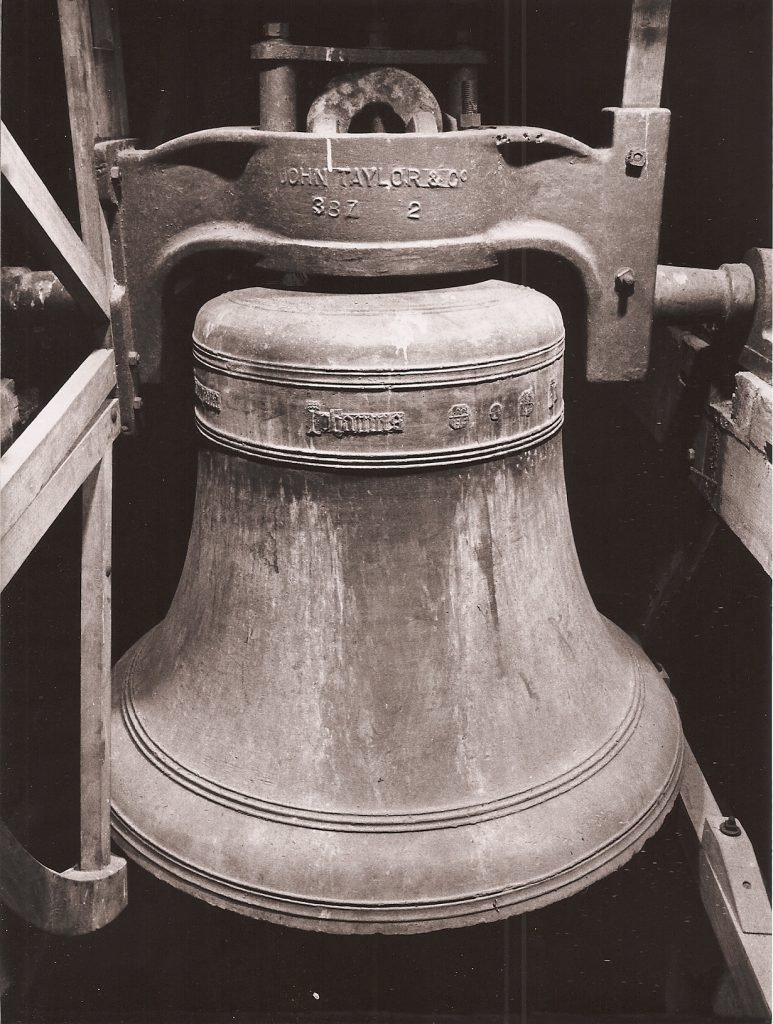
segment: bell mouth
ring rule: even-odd
[[[624,645],[643,672],[641,699],[633,724],[573,784],[548,797],[489,818],[452,826],[440,821],[407,830],[358,825],[357,830],[293,819],[275,820],[204,797],[193,788],[187,788],[136,745],[119,700],[113,734],[114,755],[122,770],[114,785],[113,830],[118,846],[152,874],[211,904],[252,917],[302,929],[342,934],[404,934],[477,924],[533,910],[572,895],[626,863],[660,827],[676,799],[682,770],[683,742],[673,699],[659,675],[625,634],[608,623],[617,643]],[[117,674],[127,672],[125,658]]]

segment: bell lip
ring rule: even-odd
[[[551,800],[583,785],[590,777],[603,770],[616,757],[638,726],[645,705],[645,684],[640,659],[634,650],[628,651],[634,683],[630,701],[624,715],[600,745],[589,753],[571,769],[514,792],[505,792],[482,803],[453,805],[426,810],[398,811],[387,813],[329,810],[269,801],[205,777],[198,771],[177,759],[151,736],[141,719],[134,701],[135,667],[152,635],[152,630],[134,648],[127,665],[120,693],[120,707],[123,724],[135,746],[152,765],[178,785],[212,803],[233,811],[249,814],[257,820],[298,828],[313,829],[324,833],[353,832],[367,835],[412,832],[423,832],[474,825],[497,818],[505,818]]]
[[[114,806],[111,823],[116,842],[130,857],[155,876],[212,905],[258,919],[292,927],[335,934],[408,934],[483,923],[533,910],[573,895],[626,863],[660,827],[678,796],[684,756],[684,740],[673,698],[653,670],[646,688],[659,691],[654,703],[667,706],[672,714],[669,746],[674,746],[671,762],[648,805],[624,831],[612,834],[585,857],[574,859],[555,870],[509,887],[457,897],[372,903],[335,900],[326,901],[261,889],[237,882],[181,858],[150,840]],[[523,825],[521,811],[490,822],[506,833],[497,840],[502,843],[508,830],[514,839]],[[444,830],[449,838],[457,839],[463,830],[480,828],[479,823]],[[630,751],[628,743],[621,749],[634,757],[642,751]],[[129,739],[134,755],[142,756]],[[337,832],[338,840],[352,834]],[[294,827],[279,825],[285,831]]]
[[[111,816],[113,837],[118,845],[130,858],[157,878],[211,905],[256,919],[297,929],[335,934],[409,934],[477,925],[532,911],[574,895],[626,864],[661,827],[677,799],[684,763],[684,740],[680,728],[677,754],[669,778],[661,791],[632,827],[587,857],[543,878],[511,889],[477,895],[463,899],[422,903],[361,905],[338,903],[317,903],[250,890],[176,859],[144,838],[114,809]],[[385,920],[376,916],[381,912],[390,914]]]

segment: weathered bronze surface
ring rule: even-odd
[[[574,548],[566,505],[561,454],[563,325],[556,305],[534,291],[498,281],[434,291],[347,296],[252,289],[220,296],[201,309],[194,332],[196,417],[203,436],[194,524],[185,569],[167,618],[123,657],[115,673],[113,744],[114,829],[119,845],[153,872],[209,902],[285,924],[334,932],[412,932],[474,923],[527,910],[571,894],[626,861],[658,827],[674,799],[682,765],[682,739],[675,706],[658,672],[633,642],[597,613],[585,585]]]

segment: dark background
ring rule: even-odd
[[[328,937],[251,921],[204,905],[130,867],[130,906],[103,932],[74,940],[45,936],[3,912],[4,1019],[10,1022],[184,1022],[277,1019],[360,1020],[374,1012],[514,1016],[521,1010],[649,1013],[708,1008],[722,965],[679,843],[675,816],[629,865],[579,895],[536,913],[495,924],[412,937]],[[663,103],[673,111],[660,262],[715,267],[770,241],[770,15],[767,0],[674,0]],[[601,610],[635,633],[663,567],[677,548],[696,535],[711,514],[689,483],[682,438],[658,447],[628,410],[625,386],[589,386],[581,379],[582,297],[573,274],[551,260],[531,258],[508,269],[559,300],[567,323],[567,478],[577,546],[592,594]],[[723,811],[739,815],[769,876],[770,822],[770,591],[768,577],[732,534],[721,524],[697,573],[645,644],[650,655],[667,666],[691,744]],[[78,567],[79,507],[72,503],[3,594],[2,787],[3,817],[39,859],[60,870],[77,861]],[[484,123],[520,123],[554,128],[593,144],[602,140],[601,108],[621,100],[629,6],[623,0],[529,0],[461,8],[474,42],[492,54],[480,97]],[[276,8],[249,0],[122,0],[120,10],[132,134],[147,146],[197,128],[257,122],[257,75],[248,50]],[[195,482],[195,440],[183,379],[178,390],[146,392],[145,433],[116,445],[113,585],[115,658],[164,615],[185,553]],[[7,0],[3,5],[3,118],[75,225],[77,214],[55,1]],[[54,393],[89,348],[84,328],[77,320],[51,331],[6,322],[3,375],[39,388],[41,401]],[[365,3],[282,4],[297,41],[363,44]],[[447,6],[387,5],[397,46],[443,46],[451,27]],[[44,267],[21,226],[3,208],[3,264]],[[220,268],[181,297],[170,342],[186,348],[195,309],[214,287]],[[443,95],[438,71],[425,77]],[[306,82],[307,99],[322,83]],[[244,266],[224,268],[241,279]]]

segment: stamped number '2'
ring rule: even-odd
[[[417,201],[410,201],[408,208],[407,219],[417,220],[420,219],[421,204]]]

